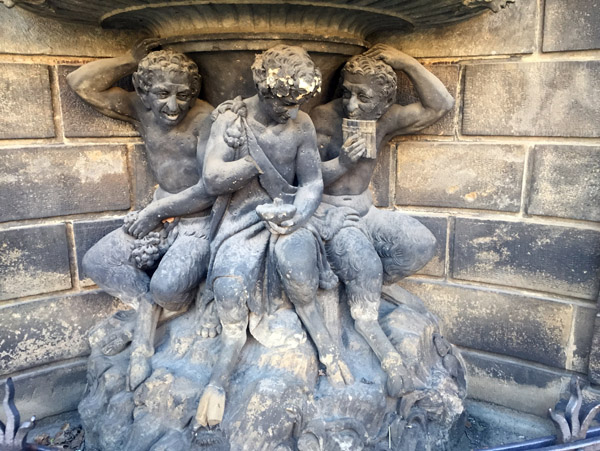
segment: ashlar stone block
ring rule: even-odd
[[[0,114],[0,139],[31,138],[49,138],[54,137],[55,133],[48,66],[35,64],[1,64],[0,69]]]
[[[457,218],[455,226],[454,249],[452,258],[453,276],[458,279],[476,281],[554,293],[592,300],[596,299],[599,284],[598,275],[600,268],[600,231],[517,222],[491,221]]]
[[[119,304],[117,300],[100,291],[81,294],[56,297],[7,305],[0,308],[0,375],[9,374],[16,371],[42,365],[53,362],[86,355],[90,350],[86,335],[89,329],[99,321],[113,313]]]
[[[545,5],[543,47],[543,52],[600,49],[600,15],[597,10],[600,6],[596,0],[571,0],[567,3],[562,0],[546,0]]]
[[[592,146],[551,146],[537,145],[534,150],[532,185],[527,210],[529,214],[561,217],[594,221],[600,221],[600,147]]]
[[[600,105],[597,101],[600,96],[600,61],[561,61],[561,62],[509,63],[470,65],[466,68],[464,97],[463,134],[470,135],[543,136],[566,137],[600,137]]]
[[[519,211],[525,154],[524,146],[451,143],[424,143],[404,142],[397,145],[396,204],[441,207],[448,207],[505,211]]]
[[[436,247],[434,257],[421,269],[416,273],[419,274],[443,277],[445,273],[445,261],[447,233],[447,218],[421,216],[411,215],[412,216],[428,228],[436,238]]]
[[[124,210],[130,207],[130,199],[126,155],[124,146],[85,146],[28,148],[6,149],[0,153],[0,193],[11,194],[0,196],[0,222],[5,221],[56,216],[110,210]]]
[[[421,298],[428,308],[442,320],[444,332],[452,343],[483,351],[501,354],[539,363],[558,368],[565,368],[569,351],[569,340],[574,309],[570,304],[556,302],[546,299],[535,299],[511,293],[452,285],[444,283],[429,283],[424,281],[408,280],[401,283],[404,287]]]
[[[72,287],[69,262],[66,229],[63,223],[53,225],[16,228],[0,231],[0,300],[11,299],[43,293],[68,289]]]

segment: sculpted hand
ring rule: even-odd
[[[161,218],[156,215],[147,209],[141,210],[143,211],[138,212],[137,217],[129,227],[127,230],[129,234],[137,238],[141,238],[145,236],[156,228],[161,224]]]
[[[355,135],[350,136],[343,145],[340,152],[339,159],[340,165],[349,168],[353,166],[359,159],[365,155],[367,151],[365,139],[360,137],[356,133]]]
[[[414,58],[395,48],[384,44],[377,44],[363,54],[369,57],[382,60],[396,70],[403,70],[409,66],[413,65],[417,62]]]
[[[138,62],[142,59],[151,51],[160,45],[160,40],[157,38],[148,38],[137,42],[129,52],[133,59]]]
[[[294,218],[284,221],[280,224],[275,223],[271,221],[265,221],[267,227],[272,234],[276,234],[283,235],[290,234],[302,226],[301,217],[294,217]]]

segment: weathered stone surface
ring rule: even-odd
[[[458,65],[426,65],[425,67],[437,77],[446,87],[454,99],[457,98],[459,71]],[[398,72],[398,93],[397,102],[403,105],[419,102],[420,100],[414,87],[407,76],[402,72]],[[454,135],[454,119],[455,111],[453,109],[432,125],[419,132],[419,134],[432,135]]]
[[[564,62],[511,63],[471,65],[466,68],[466,74],[464,98],[463,133],[469,135],[549,136],[578,137],[600,137],[600,129],[597,125],[600,121],[600,106],[595,100],[600,97],[600,61],[562,61]]]
[[[594,221],[600,221],[600,147],[574,146],[549,146],[537,145],[534,150],[532,185],[527,210],[529,214],[561,217]]]
[[[57,361],[86,355],[90,351],[86,335],[89,329],[99,321],[115,311],[119,301],[102,292],[94,291],[81,294],[56,297],[8,305],[0,308],[0,334],[2,338],[0,350],[0,374],[4,375],[17,371]]]
[[[522,176],[525,156],[525,150],[522,146],[451,143],[423,143],[405,142],[397,144],[396,205],[407,205],[485,209],[504,211],[518,211],[520,207]]]
[[[81,99],[68,85],[66,80],[66,76],[78,67],[75,66],[59,66],[58,71],[58,76],[60,91],[61,108],[65,133],[66,137],[91,137],[130,136],[138,136],[137,132],[131,124],[127,122],[110,118],[100,113]]]
[[[395,145],[385,145],[378,154],[376,166],[371,179],[370,188],[373,194],[373,201],[375,206],[380,207],[386,207],[390,206],[390,167],[395,166]]]
[[[592,338],[594,330],[594,325],[596,314],[596,309],[592,307],[587,308],[580,306],[575,307],[573,330],[573,346],[571,358],[571,362],[568,362],[567,369],[582,373],[588,373],[588,365],[592,343]]]
[[[538,13],[535,0],[519,0],[517,4],[511,5],[496,14],[489,12],[462,23],[432,29],[413,31],[400,35],[396,32],[381,36],[377,41],[392,45],[415,57],[458,56],[488,55],[522,53],[533,53],[535,46],[535,26]]]
[[[17,228],[0,231],[0,300],[10,299],[42,293],[63,290],[71,288],[71,281],[66,232],[64,223],[55,225]]]
[[[15,403],[20,413],[22,421],[35,415],[37,420],[67,412],[77,410],[77,405],[83,394],[86,384],[86,359],[77,359],[68,362],[44,367],[21,373],[12,377],[15,385]],[[4,378],[0,382],[0,398],[4,399]]]
[[[547,0],[545,3],[543,52],[578,50],[596,49],[600,48],[600,15],[597,11],[599,6],[596,0],[572,0],[567,4],[560,0]]]
[[[124,53],[143,35],[138,31],[108,30],[88,25],[69,23],[42,17],[29,12],[21,8],[7,8],[0,4],[2,8],[0,16],[0,41],[2,45],[0,53],[10,53],[32,55],[36,54],[51,55],[102,56],[115,56]]]
[[[88,212],[129,209],[130,199],[125,148],[121,146],[78,146],[76,147],[53,147],[8,149],[0,153],[0,191],[12,195],[0,197],[0,221],[47,217]]]
[[[595,300],[598,290],[598,272],[600,268],[600,231],[550,226],[537,224],[457,219],[455,229],[454,250],[452,264],[454,277],[458,279],[478,281],[555,293]]]
[[[135,145],[130,153],[130,163],[133,168],[134,180],[134,207],[136,210],[140,210],[150,203],[153,198],[154,191],[158,187],[158,183],[152,171],[145,154],[145,147],[142,145]]]
[[[469,398],[490,402],[546,418],[549,407],[553,408],[560,398],[561,391],[568,387],[568,377],[555,372],[537,367],[530,366],[522,362],[512,362],[470,352],[462,351],[466,362],[469,385]]]
[[[118,219],[112,219],[93,221],[87,221],[75,222],[73,226],[75,239],[77,264],[79,272],[79,279],[82,286],[87,286],[94,285],[94,282],[83,274],[82,263],[83,256],[96,242],[106,235],[119,227],[123,224],[122,217]]]
[[[419,274],[443,277],[445,273],[445,261],[447,232],[447,219],[445,218],[420,216],[410,215],[418,220],[432,232],[437,241],[435,254],[430,262],[425,265],[426,266],[416,273]]]
[[[0,95],[2,99],[0,103],[0,139],[27,138],[49,138],[55,136],[49,79],[48,66],[44,65],[8,64],[1,64],[0,69]]]
[[[456,286],[443,283],[435,283],[412,280],[401,282],[407,289],[421,298],[428,308],[442,320],[447,338],[453,343],[475,349],[507,355],[560,368],[565,368],[569,349],[569,339],[574,309],[572,305],[556,302],[546,299],[535,299],[509,293]]]

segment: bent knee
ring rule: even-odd
[[[183,290],[178,287],[174,287],[160,280],[158,280],[153,277],[150,282],[150,293],[154,302],[166,310],[173,311],[179,311],[192,302],[195,296],[196,288],[192,289]]]
[[[213,281],[213,290],[220,319],[222,323],[236,323],[243,320],[247,315],[247,303],[249,292],[242,279],[235,277],[219,277]]]

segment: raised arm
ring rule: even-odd
[[[227,112],[220,115],[212,126],[210,136],[206,148],[206,154],[204,162],[204,171],[203,176],[207,193],[216,196],[234,192],[239,190],[255,176],[259,174],[259,170],[257,165],[251,157],[247,155],[239,159],[235,160],[235,150],[226,143],[224,139],[225,133],[232,122],[235,121],[237,116],[231,112]],[[250,135],[249,138],[254,139]]]
[[[130,122],[136,122],[136,116],[132,102],[136,95],[117,87],[112,87],[115,82],[132,73],[137,69],[138,62],[159,44],[157,39],[148,39],[138,43],[124,56],[91,62],[82,66],[67,76],[67,81],[69,85],[82,99],[107,116]]]
[[[384,135],[406,134],[418,131],[434,123],[454,107],[454,99],[439,79],[413,58],[392,47],[379,44],[364,53],[370,57],[380,59],[396,70],[401,70],[406,73],[416,89],[420,101],[406,106],[392,105],[380,120],[378,124],[378,130]]]

